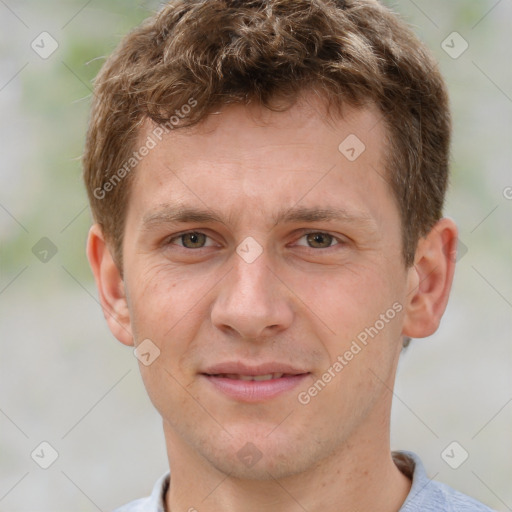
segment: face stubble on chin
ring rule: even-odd
[[[148,338],[161,352],[150,366],[139,365],[150,399],[162,417],[170,459],[186,464],[202,464],[239,478],[262,479],[281,478],[309,471],[333,457],[364,457],[389,444],[388,427],[392,385],[399,355],[403,312],[399,311],[373,336],[336,372],[332,365],[353,347],[353,342],[395,304],[404,305],[410,286],[402,257],[401,226],[397,207],[384,178],[385,129],[376,109],[348,110],[334,127],[328,125],[304,102],[283,113],[264,111],[259,107],[228,106],[193,132],[176,131],[166,136],[139,165],[133,180],[123,245],[125,286],[135,346]],[[285,363],[309,373],[299,386],[270,399],[253,402],[238,401],[221,393],[203,374],[210,365],[235,360],[256,365],[269,362]],[[277,213],[299,208],[343,210],[341,217],[329,220],[276,222]],[[214,211],[221,217],[216,221],[191,220],[178,223],[162,214],[187,208]],[[352,162],[337,147],[352,134],[365,144],[365,150]],[[297,399],[331,368],[329,382],[304,405]],[[247,262],[236,248],[251,236],[251,251],[262,251],[254,261]],[[310,233],[325,233],[333,237],[329,247],[311,245]],[[202,248],[191,248],[180,235],[186,232],[201,233]],[[141,141],[152,127],[146,123]]]

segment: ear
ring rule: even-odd
[[[455,268],[457,245],[457,227],[451,219],[443,218],[437,222],[430,232],[419,241],[415,256],[415,263],[409,270],[408,282],[409,286],[402,335],[413,338],[421,338],[433,334],[438,328],[447,305]]]
[[[94,275],[99,294],[100,301],[106,321],[113,335],[123,344],[133,346],[133,339],[130,322],[129,312],[123,280],[111,254],[110,250],[106,242],[100,224],[94,224],[90,229],[87,244],[87,255],[92,271]]]

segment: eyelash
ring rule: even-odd
[[[325,248],[317,248],[306,246],[300,246],[315,251],[321,250],[325,251],[333,248],[339,245],[341,246],[347,243],[338,237],[330,233],[321,231],[312,230],[310,231],[306,231],[302,233],[298,240],[302,239],[306,236],[313,234],[317,234],[326,235],[332,238],[332,240],[335,244]],[[193,231],[188,231],[174,235],[170,238],[167,239],[164,245],[166,246],[173,245],[177,245],[181,248],[190,251],[199,251],[208,247],[201,247],[194,249],[189,248],[182,246],[184,245],[173,244],[172,241],[180,238],[188,234],[198,234],[205,235],[207,238],[212,239],[208,235],[200,231],[191,230]]]

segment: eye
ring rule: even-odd
[[[310,248],[319,249],[326,249],[340,244],[340,240],[328,233],[322,232],[310,232],[303,235],[299,240],[305,239],[307,244]],[[300,243],[297,245],[305,245]]]
[[[203,233],[193,231],[195,232],[190,232],[184,233],[174,236],[167,241],[167,245],[177,245],[184,248],[189,249],[199,249],[207,246],[206,243],[209,237]],[[176,239],[177,240],[182,243],[175,243]]]

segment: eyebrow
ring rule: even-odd
[[[283,209],[273,216],[273,220],[274,226],[280,223],[310,223],[322,221],[340,221],[358,224],[362,226],[375,227],[375,221],[370,215],[360,212],[350,212],[342,208],[337,208],[294,207],[287,209]],[[225,224],[233,220],[233,215],[224,220],[221,213],[211,209],[200,209],[193,207],[182,205],[176,205],[164,204],[154,211],[148,213],[143,217],[142,222],[141,229],[145,231],[162,224],[189,223],[218,223]]]

